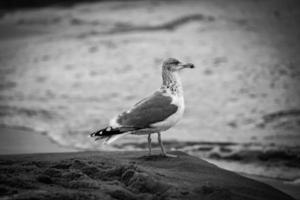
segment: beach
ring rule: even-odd
[[[251,200],[266,199],[270,199],[292,200],[293,198],[267,185],[241,176],[217,167],[207,162],[180,152],[171,152],[178,158],[168,158],[157,155],[147,157],[145,151],[137,152],[93,152],[71,153],[33,154],[26,155],[0,156],[1,184],[1,193],[2,199],[200,199],[247,199]],[[159,154],[156,150],[154,153]]]
[[[72,165],[72,160],[78,154],[66,154],[66,152],[78,152],[79,162],[94,162],[80,157],[84,155],[93,157],[99,151],[100,159],[106,159],[107,155],[104,151],[111,151],[113,163],[116,157],[126,162],[131,160],[128,156],[139,157],[147,148],[146,137],[129,135],[110,145],[104,145],[87,137],[91,132],[104,128],[112,117],[127,109],[160,87],[161,81],[161,65],[163,60],[172,56],[183,62],[192,62],[196,68],[181,74],[183,85],[186,107],[183,119],[173,128],[163,133],[162,137],[167,150],[191,155],[185,159],[199,158],[199,168],[206,161],[221,168],[265,183],[300,200],[300,133],[300,93],[299,20],[300,10],[299,3],[295,0],[279,1],[206,0],[191,1],[112,1],[74,2],[67,4],[38,3],[36,7],[16,7],[0,10],[0,152],[1,156],[2,167],[6,169],[5,159],[11,160],[16,154],[19,160],[12,161],[18,169],[36,159],[41,159],[43,167],[40,171],[33,165],[29,164],[33,171],[30,177],[35,191],[34,195],[48,195],[49,188],[46,184],[40,187],[34,176],[43,175],[43,171],[57,164],[60,156]],[[238,195],[222,185],[217,185],[222,188],[216,195],[223,192],[234,199]],[[13,186],[1,188],[5,195],[15,195]],[[133,199],[138,198],[130,189],[121,195],[131,195]],[[25,194],[26,190],[16,187],[15,191],[19,194]],[[129,152],[122,158],[118,157],[115,152]],[[159,159],[158,164],[162,166],[169,164]],[[93,180],[90,184],[98,186],[99,182]],[[108,192],[102,195],[108,198],[112,198]],[[158,148],[157,142],[153,142],[153,147]],[[180,197],[179,193],[175,193],[176,198]],[[54,181],[61,182],[59,177]],[[257,188],[256,181],[253,187]],[[50,155],[54,155],[53,161]]]

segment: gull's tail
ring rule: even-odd
[[[122,137],[130,133],[130,132],[122,130],[118,128],[113,129],[112,127],[106,127],[106,128],[99,130],[90,134],[90,137],[95,137],[95,141],[98,140],[104,140],[105,145],[106,144],[109,144],[113,142],[121,137]]]

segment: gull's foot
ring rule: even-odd
[[[163,153],[165,154],[161,154],[161,156],[165,157],[176,158],[179,156],[173,154]]]

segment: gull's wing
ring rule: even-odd
[[[146,128],[151,128],[152,124],[163,121],[169,117],[176,112],[178,108],[177,105],[172,104],[172,97],[165,93],[158,91],[149,97],[137,103],[134,107],[127,111],[122,113],[112,120],[110,124],[114,128],[120,127],[127,128],[141,129]]]

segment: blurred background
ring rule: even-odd
[[[186,107],[184,117],[178,125],[162,135],[168,150],[180,150],[207,160],[229,170],[281,180],[289,184],[300,185],[300,38],[300,6],[296,0],[248,0],[152,1],[5,1],[0,3],[0,150],[0,154],[55,152],[94,150],[146,150],[146,136],[126,136],[111,146],[105,146],[87,137],[89,133],[106,126],[110,118],[131,106],[160,87],[162,61],[170,56],[185,62],[195,63],[196,68],[182,73]]]

